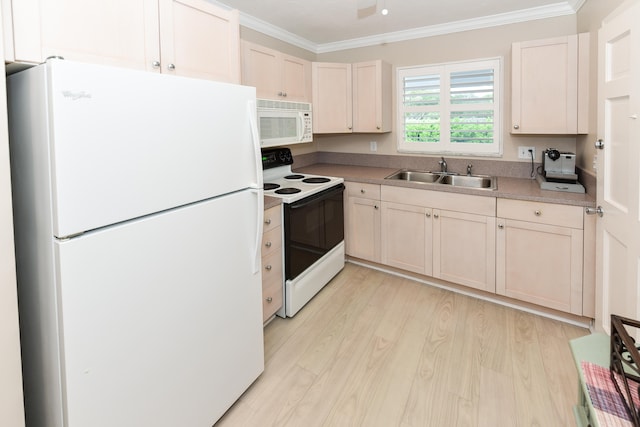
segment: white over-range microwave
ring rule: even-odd
[[[262,147],[269,147],[294,144],[312,142],[313,138],[312,117],[312,107],[310,103],[281,101],[273,100],[257,99],[257,115],[259,134]]]

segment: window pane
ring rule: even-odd
[[[486,69],[484,70],[478,70],[454,72],[451,73],[451,104],[494,103],[494,73],[492,69]]]
[[[405,113],[404,126],[404,140],[407,142],[440,142],[440,113],[436,112],[419,112],[417,113]]]
[[[403,97],[403,102],[405,106],[415,106],[438,105],[440,104],[440,76],[436,74],[434,75],[429,75],[404,78]]]
[[[451,114],[451,130],[450,139],[452,143],[458,143],[489,144],[493,143],[494,131],[494,122],[493,111],[453,111]]]

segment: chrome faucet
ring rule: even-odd
[[[447,173],[447,163],[444,158],[445,157],[441,157],[441,161],[440,159],[438,162],[441,167],[441,172],[445,174]]]

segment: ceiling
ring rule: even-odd
[[[240,24],[317,53],[411,39],[531,20],[574,14],[586,0],[208,0],[214,4],[240,10]],[[366,17],[358,18],[358,3],[377,2],[377,11]],[[380,12],[384,6],[390,12],[384,17]]]

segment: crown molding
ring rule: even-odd
[[[506,13],[436,25],[417,28],[336,42],[320,44],[315,43],[240,11],[240,24],[254,30],[317,54],[378,45],[382,44],[436,36],[465,31],[480,29],[522,22],[551,18],[575,14],[587,0],[567,0],[558,3]],[[220,4],[214,0],[209,0],[210,2]]]
[[[401,31],[382,34],[373,36],[317,45],[315,53],[323,53],[370,46],[448,34],[459,32],[486,28],[522,22],[575,14],[575,10],[566,1],[550,5],[472,19],[453,22]],[[585,0],[577,0],[582,2]]]

